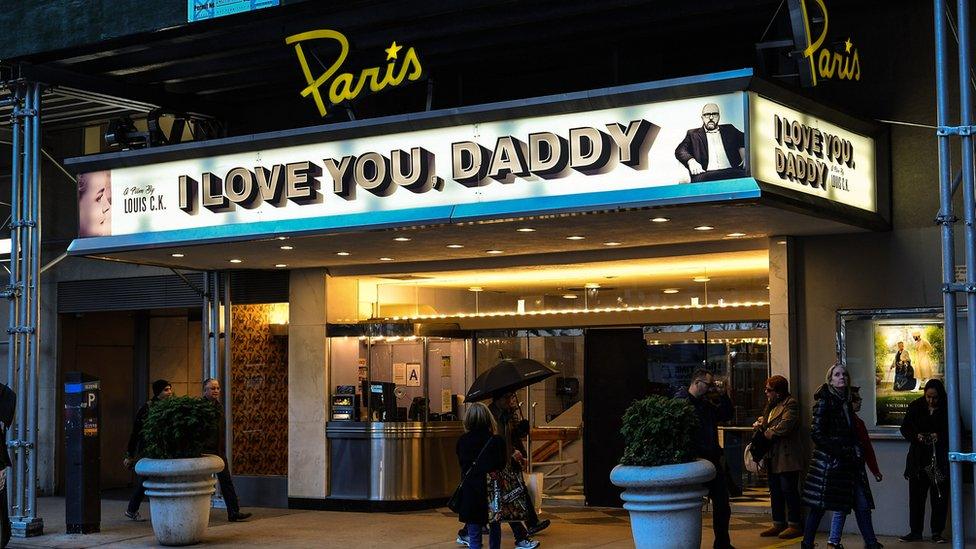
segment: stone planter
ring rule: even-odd
[[[161,460],[145,458],[138,461],[135,470],[138,475],[143,477],[147,495],[150,499],[152,527],[157,540],[163,546],[177,546],[194,544],[201,541],[209,524],[211,495],[215,492],[216,482],[212,475],[224,469],[223,461],[215,455],[205,455],[197,458]]]
[[[682,464],[651,467],[617,465],[612,471],[610,477],[612,484],[625,489],[621,497],[630,514],[633,538],[637,549],[646,549],[667,547],[673,549],[699,549],[701,542],[701,517],[702,499],[708,492],[702,485],[716,476],[715,468],[709,461],[700,459],[696,461]]]

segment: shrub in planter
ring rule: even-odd
[[[627,443],[620,464],[611,471],[611,482],[625,490],[621,497],[631,516],[632,532],[637,549],[664,547],[679,549],[699,548],[701,541],[701,509],[703,496],[708,492],[701,485],[715,477],[714,466],[706,460],[696,459],[692,452],[694,438],[699,422],[694,407],[686,400],[652,396],[632,403],[623,417],[621,433]]]
[[[160,545],[188,545],[201,541],[209,523],[211,497],[215,490],[216,483],[212,475],[223,469],[224,463],[219,457],[204,454],[212,445],[217,433],[219,413],[213,404],[202,399],[189,397],[171,397],[152,404],[143,426],[144,448],[145,457],[136,464],[136,473],[145,478],[144,485],[151,502],[152,527]]]

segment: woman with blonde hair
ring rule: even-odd
[[[467,535],[464,540],[470,548],[482,549],[482,528],[487,524],[489,531],[489,549],[500,549],[501,533],[499,521],[489,521],[487,475],[491,472],[502,470],[506,463],[506,445],[504,439],[496,434],[498,429],[494,418],[486,405],[477,401],[468,405],[463,421],[465,432],[458,441],[456,449],[462,474],[457,507],[460,522],[465,524]]]

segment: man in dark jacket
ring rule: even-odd
[[[947,394],[940,380],[929,380],[925,386],[923,396],[910,403],[900,429],[904,438],[910,442],[904,474],[909,483],[909,511],[911,532],[899,538],[903,541],[920,541],[922,537],[927,494],[930,498],[932,509],[930,520],[932,540],[937,543],[945,543],[942,534],[946,524],[948,500],[950,487],[948,480],[948,415],[946,406]],[[937,482],[933,482],[932,474],[938,470]]]
[[[5,447],[0,454],[0,547],[7,547],[11,537],[11,527],[9,517],[9,509],[7,503],[7,483],[8,473],[7,468],[13,466],[8,451]],[[6,385],[0,382],[0,436],[5,439],[7,431],[13,420],[16,403],[16,393]]]
[[[211,450],[214,454],[221,458],[224,463],[224,467],[222,471],[216,474],[228,514],[228,520],[232,522],[243,521],[250,517],[251,513],[241,513],[238,500],[226,459],[226,446],[225,419],[223,411],[223,406],[219,399],[221,390],[219,381],[210,377],[204,383],[204,397],[217,408],[219,415],[217,437]]]
[[[728,393],[719,393],[712,373],[703,369],[695,370],[686,395],[682,395],[694,406],[699,422],[699,426],[693,441],[696,457],[706,459],[714,464],[716,471],[716,477],[706,484],[713,509],[713,528],[715,539],[713,546],[716,549],[730,549],[729,523],[731,516],[731,509],[729,500],[728,481],[722,462],[723,450],[719,444],[717,424],[732,420],[734,411]]]
[[[148,414],[150,407],[159,401],[172,396],[172,386],[167,380],[159,379],[152,383],[153,397],[140,407],[136,414],[123,462],[125,468],[133,468],[144,448],[144,440],[142,435],[143,425]],[[132,521],[143,521],[139,509],[141,503],[145,496],[145,489],[143,485],[144,478],[137,476],[137,486],[131,497],[124,516]]]
[[[701,116],[702,126],[688,130],[685,137],[675,150],[675,157],[688,169],[692,182],[700,182],[744,176],[744,159],[745,149],[743,132],[730,124],[720,124],[720,110],[716,103],[708,103],[703,107]]]

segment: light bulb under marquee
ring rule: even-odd
[[[339,256],[349,256],[350,254],[349,252],[341,251],[340,252],[336,252],[336,255]]]
[[[280,246],[280,249],[286,251],[295,249],[291,246],[287,245],[282,245],[284,246]]]
[[[587,309],[564,309],[527,311],[523,312],[507,311],[476,313],[459,313],[455,315],[448,315],[444,314],[432,315],[402,316],[386,317],[382,320],[394,321],[447,319],[452,318],[483,318],[562,315],[569,314],[598,314],[603,313],[668,311],[673,310],[701,310],[739,308],[764,307],[770,304],[764,301],[739,302],[725,303],[721,305],[715,304],[696,304],[645,306],[611,307]]]
[[[665,223],[670,221],[670,218],[664,217],[656,217],[651,219],[652,222],[659,223]]]
[[[171,257],[176,258],[183,258],[184,256],[184,254],[180,253],[173,253],[172,252]]]
[[[238,264],[243,262],[241,261],[243,260],[239,259],[234,258],[236,259],[230,259],[229,262],[234,264]]]

